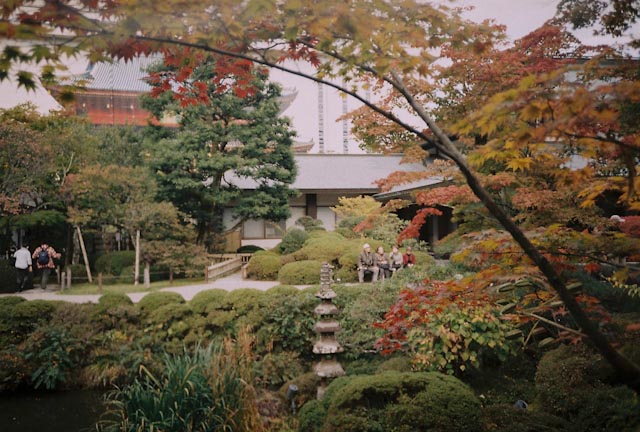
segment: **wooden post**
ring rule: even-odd
[[[208,283],[209,281],[209,277],[208,266],[205,266],[204,273],[205,283]]]
[[[60,283],[61,291],[63,291],[65,290],[66,276],[66,272],[61,272],[61,278]]]
[[[172,285],[173,281],[173,270],[171,267],[169,270],[169,285]]]
[[[135,252],[135,256],[134,277],[134,285],[137,286],[138,284],[139,276],[140,254],[140,230],[136,230]]]
[[[81,231],[79,226],[76,226],[77,231],[83,257],[87,274],[87,276],[89,283],[92,283],[92,277],[90,268],[87,255],[85,246]]]
[[[102,293],[102,288],[103,278],[103,274],[101,271],[98,275],[98,291],[101,295]]]
[[[72,274],[72,272],[70,266],[67,270],[67,288],[71,288]]]
[[[143,277],[144,286],[145,288],[149,288],[150,286],[150,264],[147,262],[145,262]]]

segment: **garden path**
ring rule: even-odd
[[[241,271],[222,278],[217,279],[208,283],[163,288],[159,291],[167,291],[179,293],[188,301],[192,299],[198,292],[216,288],[223,289],[229,291],[242,288],[252,288],[261,290],[265,290],[281,284],[277,281],[257,281],[242,278]],[[20,293],[0,294],[0,296],[15,295],[31,300],[41,299],[46,300],[56,300],[74,303],[97,303],[101,294],[79,295],[71,295],[62,293],[56,285],[48,287],[45,291],[38,288],[31,289]],[[135,302],[137,302],[149,292],[137,292],[126,294]],[[304,288],[308,285],[302,285],[298,288]]]

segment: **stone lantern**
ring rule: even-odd
[[[331,289],[332,275],[332,266],[326,263],[322,265],[320,276],[320,290],[314,295],[322,301],[314,310],[318,320],[314,327],[314,331],[318,334],[319,338],[314,345],[313,352],[321,356],[321,360],[314,366],[314,371],[321,379],[317,392],[317,398],[322,399],[329,381],[333,378],[346,375],[344,370],[336,358],[336,354],[343,352],[343,348],[336,338],[336,333],[341,330],[340,324],[335,318],[339,311],[337,307],[332,302],[336,295],[335,291]]]

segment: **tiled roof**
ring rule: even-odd
[[[365,193],[381,192],[374,181],[383,179],[395,171],[419,171],[424,169],[423,164],[413,163],[403,164],[401,155],[358,155],[336,154],[296,154],[295,159],[298,169],[298,175],[292,187],[301,191],[349,191]],[[228,173],[225,177],[234,184],[243,189],[253,189],[257,185],[250,179],[237,177]]]
[[[109,90],[122,92],[145,93],[151,91],[151,87],[145,80],[149,67],[161,61],[161,57],[147,57],[143,56],[134,58],[128,61],[101,62],[89,64],[85,73],[76,78],[85,82],[85,88],[95,90]]]
[[[162,61],[162,57],[158,56],[140,56],[125,62],[124,60],[119,61],[107,62],[90,63],[84,73],[76,76],[72,79],[72,83],[83,83],[85,89],[96,90],[104,90],[120,92],[143,93],[151,92],[152,88],[145,80],[148,76],[147,72],[150,67]],[[280,113],[287,109],[298,95],[297,89],[288,87],[282,89],[282,93],[279,98],[280,106]]]

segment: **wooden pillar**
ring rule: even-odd
[[[84,241],[82,236],[81,231],[79,226],[76,226],[79,241],[85,265],[87,276],[89,283],[92,283],[92,277],[90,268],[87,255]]]
[[[136,230],[135,251],[135,255],[134,278],[134,285],[137,286],[138,284],[139,276],[140,254],[140,230]]]

